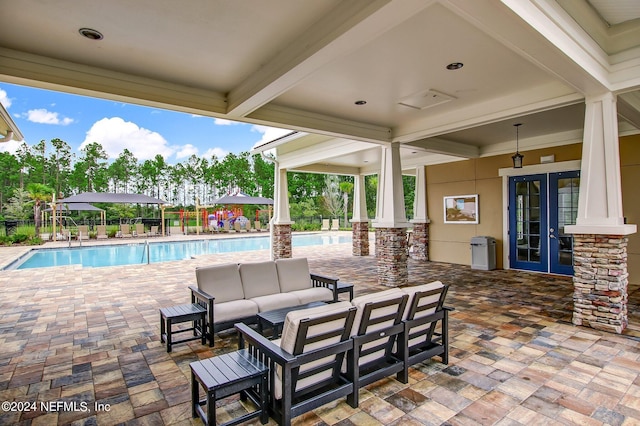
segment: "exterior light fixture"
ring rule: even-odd
[[[355,100],[355,105],[362,106],[360,105],[365,105],[367,102],[364,100],[357,100],[356,102]]]
[[[102,34],[98,31],[90,28],[82,28],[78,30],[80,31],[79,32],[82,36],[91,40],[101,40],[104,38]]]
[[[463,67],[464,65],[463,63],[459,62],[454,62],[449,64],[445,67],[449,70],[457,70]]]
[[[516,168],[522,168],[523,166],[523,155],[519,153],[519,128],[522,124],[522,123],[513,124],[515,128],[516,126],[516,152],[512,157],[513,163],[513,167]]]

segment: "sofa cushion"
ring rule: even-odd
[[[325,287],[315,287],[307,289],[292,291],[287,294],[292,294],[297,296],[299,300],[300,304],[305,304],[313,302],[329,302],[333,301],[333,292]]]
[[[257,304],[251,300],[241,299],[240,300],[230,301],[222,303],[214,303],[214,323],[220,323],[250,317],[255,315],[259,312]]]
[[[278,277],[275,262],[271,261],[265,261],[267,262],[247,263],[240,264],[239,268],[245,299],[251,299],[262,296],[276,294],[280,293],[280,287],[278,281]]]
[[[245,298],[238,266],[237,264],[228,264],[226,265],[221,265],[201,267],[196,268],[196,276],[198,288],[211,296],[215,297],[215,303],[226,302]]]
[[[279,343],[281,348],[289,353],[293,353],[301,319],[312,319],[336,313],[344,312],[350,309],[352,305],[348,302],[344,301],[311,308],[289,312],[284,321],[282,336]],[[344,329],[345,323],[344,319],[341,320],[328,322],[311,328],[308,333],[309,337],[328,330]],[[330,377],[330,371],[325,371],[298,381],[296,386],[296,390],[300,390],[326,379]],[[276,399],[282,399],[282,370],[279,365],[276,369],[274,384],[274,395]],[[330,341],[326,340],[306,345],[301,352],[305,353],[328,345],[340,342],[340,336],[337,336]],[[299,371],[303,372],[325,363],[331,358],[335,358],[334,354],[330,356],[302,365]]]
[[[292,291],[308,289],[312,287],[307,259],[305,258],[290,258],[286,259],[279,259],[275,261],[277,270],[279,283],[281,292],[290,292]]]
[[[276,293],[278,294],[273,294],[256,297],[249,299],[257,305],[259,312],[264,312],[282,308],[300,305],[299,299],[296,295],[289,293]]]

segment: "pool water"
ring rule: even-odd
[[[198,255],[249,251],[270,249],[269,236],[260,237],[233,238],[171,242],[149,242],[148,249],[146,244],[142,243],[54,249],[35,249],[25,256],[4,269],[23,269],[58,266],[79,265],[86,267],[100,267],[152,263],[187,259]],[[351,242],[351,236],[344,236],[309,234],[309,235],[292,235],[292,246],[296,247],[347,243]]]

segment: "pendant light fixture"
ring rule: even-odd
[[[516,168],[522,168],[523,166],[523,155],[519,153],[519,126],[523,125],[521,123],[517,123],[513,125],[516,127],[516,152],[512,157],[513,163],[513,167]]]

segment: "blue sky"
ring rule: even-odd
[[[84,143],[99,142],[112,160],[127,148],[141,161],[152,158],[159,153],[171,164],[184,161],[193,154],[210,158],[212,153],[221,158],[228,153],[248,151],[258,142],[271,140],[290,132],[286,130],[246,124],[160,109],[15,85],[0,82],[0,100],[24,136],[24,140],[31,146],[44,139],[48,143],[51,139],[60,138],[69,144],[77,156]],[[0,151],[14,152],[21,143],[13,142],[0,144]]]

